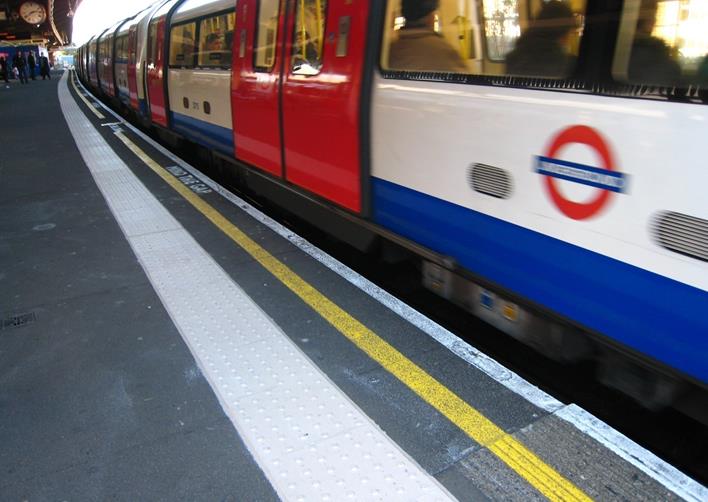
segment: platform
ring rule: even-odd
[[[7,500],[544,500],[707,500],[708,490],[575,406],[558,402],[367,281],[209,179],[102,106],[67,73],[58,79],[0,91],[0,109],[6,119],[0,132],[5,149],[0,162],[0,497]]]

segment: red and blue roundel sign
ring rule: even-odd
[[[546,189],[554,205],[564,214],[570,218],[577,220],[585,220],[598,214],[608,203],[613,192],[620,193],[626,192],[626,175],[616,170],[615,163],[607,143],[595,129],[581,125],[574,125],[563,130],[554,137],[545,155],[537,157],[536,171],[544,176]],[[596,151],[601,161],[601,166],[590,166],[558,159],[560,151],[566,146],[575,143],[586,145]],[[576,202],[568,199],[560,192],[556,183],[556,178],[598,188],[596,196],[587,202]]]

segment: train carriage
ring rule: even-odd
[[[175,131],[197,143],[230,156],[234,155],[230,92],[233,38],[235,17],[234,2],[230,0],[213,1],[207,4],[200,0],[187,0],[179,5],[172,16],[170,24],[168,70],[169,108],[170,123]]]
[[[116,89],[115,97],[125,106],[130,106],[130,92],[128,80],[129,40],[129,33],[131,25],[134,24],[134,18],[129,18],[120,23],[115,33],[114,52],[114,78]]]
[[[87,81],[89,86],[94,89],[98,89],[98,80],[97,57],[97,46],[96,37],[92,37],[89,41],[86,46],[87,50],[87,64],[88,68]]]
[[[98,39],[98,52],[97,67],[99,79],[99,85],[100,91],[110,98],[116,98],[115,71],[114,44],[116,31],[123,21],[121,21],[107,29]]]
[[[150,123],[214,151],[234,169],[251,173],[248,183],[271,196],[279,190],[297,207],[327,207],[330,215],[396,241],[426,256],[422,279],[428,287],[546,354],[561,359],[593,358],[599,362],[604,380],[648,404],[667,403],[689,387],[704,397],[708,381],[708,265],[708,207],[702,194],[708,175],[701,164],[708,117],[708,10],[700,0],[425,0],[421,1],[271,0],[166,0],[141,16],[134,26],[135,73],[128,62],[128,86],[138,103],[148,97]],[[94,39],[87,44],[87,81],[95,87]]]
[[[379,71],[374,74],[372,108],[372,219],[386,228],[449,257],[483,283],[563,319],[602,339],[681,371],[700,382],[708,382],[708,319],[702,314],[708,307],[708,271],[701,247],[705,243],[708,208],[701,199],[700,188],[708,179],[698,150],[708,112],[696,91],[703,82],[693,69],[708,52],[706,36],[696,34],[693,42],[704,44],[701,54],[687,53],[682,73],[636,71],[631,52],[641,50],[639,27],[652,2],[626,2],[614,21],[597,8],[599,3],[569,2],[552,18],[543,15],[555,2],[516,3],[508,36],[490,29],[482,40],[471,35],[460,58],[462,69],[440,59],[425,68],[396,51],[396,45],[408,35],[395,27],[401,13],[395,2],[389,2]],[[529,316],[512,309],[507,316],[502,308],[510,303],[477,286],[448,295],[548,352],[565,337],[550,337],[548,328],[535,333]],[[450,47],[459,42],[460,28],[450,21],[472,12],[485,16],[486,2],[442,2],[439,12],[440,35]],[[556,58],[546,40],[534,54],[531,35],[556,37],[565,57]],[[477,26],[495,26],[493,17],[470,19]],[[664,241],[661,233],[677,235],[680,250]],[[616,35],[614,47],[596,44],[610,33]],[[694,5],[697,19],[708,24],[705,13]],[[525,49],[527,61],[518,64]],[[587,73],[593,64],[597,73]]]

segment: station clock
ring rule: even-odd
[[[24,1],[19,8],[19,13],[22,19],[26,22],[33,25],[38,25],[44,23],[47,18],[47,11],[45,7],[42,3],[35,1]]]

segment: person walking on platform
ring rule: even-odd
[[[13,67],[17,70],[17,74],[19,79],[22,84],[28,84],[27,71],[27,64],[21,52],[17,52],[13,60]]]
[[[42,76],[42,80],[45,80],[45,78],[49,78],[51,80],[50,68],[48,58],[45,56],[41,56],[40,59],[40,75]]]
[[[0,78],[2,78],[5,82],[5,87],[7,88],[11,87],[9,86],[8,67],[8,63],[4,57],[0,58]]]
[[[27,62],[29,67],[30,77],[33,80],[35,80],[36,60],[32,51],[30,51],[28,55]]]

